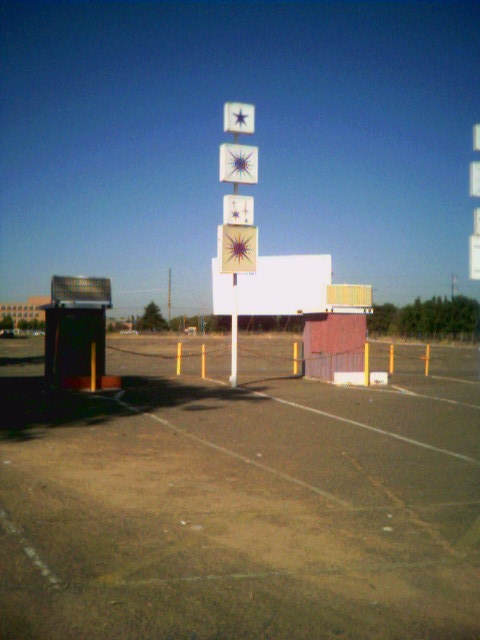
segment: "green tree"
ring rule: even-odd
[[[367,316],[367,325],[369,334],[386,335],[395,333],[399,312],[395,305],[388,303],[381,305],[374,305],[373,310],[373,314]]]
[[[0,329],[12,329],[14,328],[14,324],[12,316],[9,314],[5,316],[0,320]]]
[[[152,301],[144,308],[144,312],[143,316],[139,320],[140,327],[142,330],[157,331],[162,331],[168,329],[168,324],[166,320],[162,316],[160,308]]]
[[[453,334],[454,336],[466,334],[473,336],[480,329],[480,302],[460,295],[454,297],[451,303],[451,312],[449,320],[448,332]]]
[[[416,336],[421,335],[423,329],[422,314],[422,304],[421,300],[418,296],[414,302],[414,304],[407,305],[400,310],[399,329],[401,333],[407,336]]]

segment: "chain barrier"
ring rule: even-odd
[[[176,353],[169,355],[157,353],[149,353],[127,349],[111,345],[106,345],[107,349],[120,353],[141,357],[166,360],[176,360],[177,364],[177,375],[181,375],[182,360],[189,360],[197,358],[201,360],[201,370],[202,378],[205,378],[207,356],[212,359],[216,359],[227,356],[231,353],[231,343],[229,342],[208,350],[202,343],[200,352],[187,352],[183,351],[183,347],[184,343],[178,342],[175,346]],[[251,350],[240,345],[239,350],[248,357],[256,358],[257,359],[261,357],[266,360],[278,360],[292,362],[294,367],[294,371],[298,370],[298,364],[303,362],[304,358],[271,354],[265,354],[258,350]],[[298,352],[298,343],[291,343],[296,345],[297,349],[294,348],[294,354]]]
[[[301,360],[305,362],[316,360],[323,358],[334,358],[344,356],[352,355],[363,354],[365,345],[363,342],[359,347],[352,349],[336,352],[320,352],[309,358],[302,358]]]
[[[436,345],[431,349],[429,344],[421,343],[391,343],[369,339],[368,343],[371,348],[369,357],[380,370],[386,370],[390,375],[396,372],[418,374],[423,370],[424,375],[428,376],[432,365],[441,369],[447,360],[446,352],[442,352],[442,345]],[[260,348],[253,348],[240,342],[238,347],[242,357],[257,360],[261,359],[265,362],[292,362],[294,374],[298,374],[301,366],[308,367],[312,364],[322,366],[322,362],[343,360],[343,366],[347,366],[351,361],[357,366],[355,359],[364,355],[365,344],[359,345],[355,348],[336,352],[324,352],[314,353],[307,357],[302,354],[302,340],[292,342],[283,342],[279,344],[279,348],[283,353],[268,353]],[[112,351],[145,358],[177,361],[177,372],[181,365],[181,361],[191,361],[200,360],[202,373],[204,376],[207,356],[212,363],[220,359],[224,359],[231,354],[231,342],[226,340],[209,348],[203,344],[195,351],[191,350],[193,346],[199,347],[201,345],[182,342],[171,344],[172,353],[164,353],[170,347],[165,345],[163,353],[155,353],[123,348],[109,344],[105,347]],[[179,343],[183,347],[188,343],[190,350],[177,352]],[[286,349],[293,349],[292,355],[286,355]],[[270,350],[275,347],[275,343],[270,343]]]
[[[262,358],[265,360],[278,360],[291,362],[294,360],[299,363],[322,358],[327,358],[343,356],[351,354],[363,353],[364,344],[353,349],[337,352],[319,353],[314,355],[309,358],[301,357],[294,358],[291,356],[284,355],[266,354],[259,350],[253,350],[245,347],[239,344],[238,348],[240,352],[248,357],[257,358]],[[201,352],[186,352],[182,350],[182,357],[189,358],[200,358],[204,355],[211,356],[216,358],[230,354],[231,348],[231,343],[226,343],[214,349],[210,349],[206,348],[204,354]],[[126,349],[110,345],[107,345],[107,349],[131,355],[150,358],[156,358],[168,360],[174,360],[178,357],[177,353],[170,355],[152,353],[148,353]],[[295,343],[291,343],[292,348]]]
[[[145,353],[145,352],[129,350],[117,347],[111,345],[107,345],[106,348],[115,351],[132,355],[144,357],[157,358],[170,360],[171,359],[176,359],[178,355],[168,355],[152,353]],[[195,357],[201,357],[203,353],[191,352],[187,352],[187,353],[182,350],[182,355],[188,358]],[[214,354],[225,351],[223,346],[214,350],[209,350],[205,352],[209,355]],[[175,344],[175,350],[177,347]]]
[[[435,361],[439,362],[442,359],[440,355],[432,357],[431,352],[431,345],[419,343],[411,344],[388,344],[371,341],[378,346],[385,346],[386,350],[388,346],[388,353],[376,353],[375,357],[377,361],[382,357],[388,358],[388,372],[391,376],[395,372],[396,364],[399,360],[403,364],[410,367],[413,363],[424,362],[424,375],[429,376],[430,362]],[[412,349],[415,350],[412,354]]]
[[[175,359],[176,355],[171,356],[160,354],[147,353],[129,350],[116,347],[107,344],[106,348],[115,351],[132,355],[145,357],[165,359]]]
[[[248,356],[257,358],[261,357],[267,360],[283,360],[292,361],[292,357],[288,356],[274,355],[267,355],[259,351],[253,351],[244,347],[245,346],[238,344],[238,350],[243,353],[247,354]]]

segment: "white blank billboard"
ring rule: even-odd
[[[331,255],[294,255],[282,256],[258,257],[256,274],[237,274],[238,315],[294,315],[298,313],[309,313],[324,312],[326,308],[326,286],[331,283]],[[233,274],[221,274],[217,258],[212,258],[213,297],[213,315],[232,315],[234,299],[233,286]]]
[[[470,275],[470,279],[480,280],[480,236],[472,235],[470,238],[470,251],[469,255]]]

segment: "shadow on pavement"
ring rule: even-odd
[[[0,438],[21,441],[41,437],[42,429],[71,426],[89,426],[105,423],[116,417],[123,415],[132,415],[128,408],[115,401],[117,390],[94,393],[83,391],[74,391],[49,388],[43,376],[26,376],[22,377],[0,377],[0,401],[2,409],[0,413]],[[122,380],[122,400],[140,413],[149,412],[159,408],[185,405],[185,409],[191,411],[201,411],[214,410],[216,406],[208,405],[209,401],[264,402],[269,400],[257,396],[249,390],[187,384],[162,378],[151,378],[139,376],[124,376]]]
[[[45,358],[42,354],[42,356],[13,357],[0,357],[0,366],[12,366],[41,365],[45,363]]]

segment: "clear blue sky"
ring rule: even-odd
[[[0,300],[24,300],[28,295],[49,294],[52,274],[112,277],[115,316],[139,312],[153,299],[167,317],[168,269],[172,269],[172,316],[211,312],[211,258],[216,255],[216,227],[222,223],[222,197],[233,188],[219,182],[219,145],[233,138],[223,132],[223,104],[232,100],[256,105],[256,133],[243,141],[259,147],[259,184],[239,191],[254,196],[260,255],[332,254],[333,282],[373,284],[375,302],[402,305],[437,295],[450,296],[453,273],[457,292],[480,300],[480,281],[468,280],[468,238],[473,232],[473,211],[480,201],[469,196],[469,163],[480,156],[472,151],[472,127],[480,121],[480,2],[300,3],[238,2],[64,3],[1,2]]]

